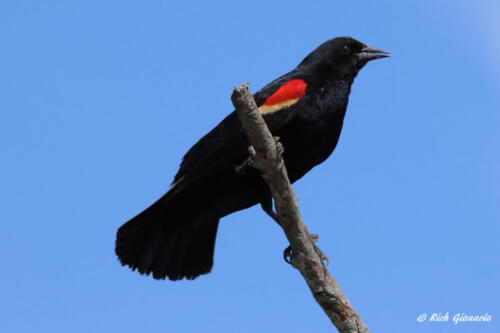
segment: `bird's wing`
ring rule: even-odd
[[[173,184],[178,184],[188,179],[192,180],[201,177],[214,168],[220,168],[224,165],[226,161],[230,163],[236,163],[244,156],[243,152],[246,142],[246,137],[242,129],[237,116],[235,112],[232,112],[214,128],[189,149],[183,158],[179,170],[175,176]]]
[[[249,142],[243,130],[239,119],[234,111],[233,111],[213,129],[199,140],[196,144],[192,146],[183,158],[178,172],[174,178],[173,185],[182,183],[185,179],[194,180],[197,178],[202,177],[215,168],[227,169],[229,167],[236,167],[239,163],[243,163],[248,156],[248,150]],[[289,73],[272,82],[263,88],[254,95],[257,105],[261,106],[268,98],[274,94],[290,80]],[[264,119],[272,133],[276,132],[290,120],[293,116],[293,112],[263,112]]]

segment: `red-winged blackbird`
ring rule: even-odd
[[[247,160],[249,142],[236,115],[233,111],[219,124],[195,144],[186,154],[168,192],[147,209],[120,227],[117,233],[115,250],[122,264],[138,270],[141,274],[152,274],[155,279],[192,279],[211,270],[216,236],[219,220],[224,216],[260,203],[265,210],[272,207],[271,195],[259,172],[249,166],[242,171],[240,167]],[[339,139],[352,82],[360,69],[370,60],[387,57],[386,52],[366,45],[350,37],[339,37],[325,42],[308,55],[295,69],[268,84],[253,96],[272,134],[278,137],[284,148],[283,156],[291,183],[299,179],[315,166],[323,162],[333,151]]]

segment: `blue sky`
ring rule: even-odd
[[[213,272],[194,281],[168,282],[138,275],[119,265],[113,253],[115,229],[166,192],[184,152],[233,109],[229,97],[233,86],[248,80],[253,91],[295,67],[305,55],[322,42],[335,36],[346,35],[391,52],[393,57],[368,64],[355,80],[340,142],[331,158],[294,185],[304,219],[312,232],[320,234],[319,246],[332,259],[329,268],[372,332],[500,332],[500,148],[500,46],[498,1],[254,1],[250,2],[112,1],[4,1],[0,5],[0,74],[1,144],[0,185],[1,225],[0,332],[330,332],[330,322],[315,303],[299,273],[282,261],[282,250],[288,245],[281,230],[257,207],[223,218],[218,234]],[[492,314],[491,323],[417,323],[420,313]]]

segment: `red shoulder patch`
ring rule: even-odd
[[[307,84],[304,80],[300,79],[295,79],[288,82],[279,88],[276,92],[269,96],[259,108],[262,113],[267,113],[274,112],[278,110],[292,105],[299,101],[305,92]]]

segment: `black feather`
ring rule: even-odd
[[[224,216],[260,203],[269,203],[269,190],[258,172],[251,168],[237,171],[248,157],[248,140],[235,113],[233,111],[218,125],[195,144],[185,155],[170,190],[154,204],[119,228],[116,241],[116,252],[122,264],[138,270],[141,274],[152,274],[155,279],[192,279],[211,271],[216,236],[219,220]],[[284,159],[291,182],[298,180],[314,167],[322,162],[333,152],[340,135],[352,82],[360,69],[366,64],[368,58],[360,56],[367,46],[347,36],[330,40],[321,45],[304,59],[297,68],[268,84],[254,95],[257,105],[262,105],[266,99],[291,80],[300,79],[308,85],[298,101],[273,112],[264,114],[264,118],[273,135],[279,137],[284,149]]]

